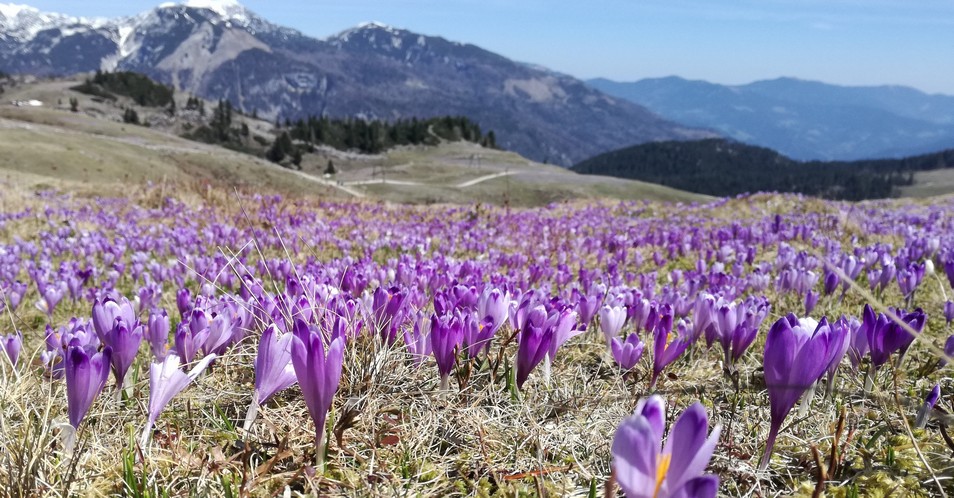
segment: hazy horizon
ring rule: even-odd
[[[525,63],[535,64],[583,79],[602,77],[622,82],[669,76],[732,85],[785,77],[849,86],[903,85],[932,94],[954,95],[954,68],[947,48],[954,44],[954,3],[935,1],[912,4],[898,0],[871,1],[843,0],[787,0],[728,2],[683,2],[677,5],[657,0],[643,2],[605,1],[585,6],[565,0],[546,2],[534,0],[516,4],[500,0],[441,2],[433,0],[410,0],[399,2],[367,0],[339,4],[328,2],[297,4],[282,0],[248,0],[240,3],[264,18],[316,38],[324,38],[364,22],[372,21],[475,45]],[[154,8],[163,2],[146,0],[69,2],[64,0],[37,0],[24,3],[43,11],[90,17],[116,17],[134,15]]]

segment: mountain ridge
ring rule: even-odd
[[[511,60],[477,46],[374,23],[365,23],[320,40],[274,24],[237,3],[202,0],[200,8],[168,3],[139,15],[87,24],[65,16],[51,19],[28,39],[9,36],[0,39],[0,71],[42,75],[83,73],[100,69],[138,72],[183,91],[213,100],[229,99],[240,109],[271,119],[294,119],[315,115],[385,119],[455,115],[468,116],[500,137],[499,145],[535,160],[567,166],[600,152],[647,141],[705,138],[716,134],[667,121],[638,105],[608,96],[572,77]]]
[[[710,128],[730,138],[751,144],[772,148],[798,160],[852,160],[887,157],[901,157],[954,147],[954,96],[928,94],[912,88],[895,85],[863,86],[845,86],[787,77],[758,81],[743,85],[722,85],[701,80],[689,80],[677,77],[664,77],[621,83],[605,79],[588,80],[588,84],[607,93],[642,105],[662,116],[692,126]]]

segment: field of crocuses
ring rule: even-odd
[[[157,187],[133,188],[122,198],[4,190],[0,195],[0,339],[0,489],[9,496],[254,496],[335,495],[704,497],[722,495],[942,496],[954,491],[954,443],[948,433],[954,401],[950,367],[954,312],[954,200],[841,204],[791,196],[757,195],[693,205],[641,203],[565,204],[518,210],[481,206],[398,206],[361,202],[328,202],[215,192],[171,194]]]

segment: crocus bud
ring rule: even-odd
[[[930,418],[930,414],[934,407],[940,396],[940,388],[939,384],[936,384],[933,389],[929,392],[917,414],[915,422],[915,428],[924,428]]]
[[[16,366],[22,346],[22,336],[18,333],[0,337],[0,347],[6,354],[11,362],[12,365]]]

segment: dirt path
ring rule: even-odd
[[[486,175],[456,185],[457,188],[465,188],[473,186],[477,184],[497,178],[517,174],[523,172],[518,170],[513,171],[510,170],[502,172]]]

